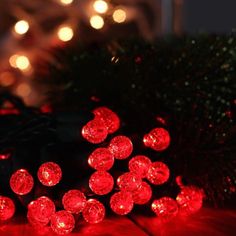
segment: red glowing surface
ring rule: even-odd
[[[178,212],[178,206],[176,200],[173,199],[169,197],[163,197],[157,200],[154,200],[151,206],[151,208],[156,215],[162,220],[165,221],[169,221],[173,218],[177,216]]]
[[[72,214],[64,210],[62,210],[53,214],[51,218],[51,228],[55,233],[60,234],[66,234],[71,233],[75,226],[75,220]]]
[[[147,179],[153,184],[158,185],[164,184],[169,178],[170,172],[168,166],[162,162],[153,162],[150,167],[147,175]]]
[[[182,188],[180,193],[177,195],[176,200],[179,206],[180,212],[180,214],[185,215],[189,215],[194,213],[198,211],[202,206],[204,194],[202,189],[199,188],[194,186],[187,186]]]
[[[131,212],[133,208],[134,202],[132,196],[133,195],[129,192],[121,191],[112,195],[112,196],[110,199],[110,206],[111,208],[116,214],[121,215],[125,215]]]
[[[82,134],[83,138],[87,140],[87,141],[91,143],[96,144],[103,142],[106,138],[108,134],[107,128],[106,127],[102,121],[98,119],[96,119],[89,121],[82,129]]]
[[[83,211],[82,210],[82,215],[86,222],[93,224],[97,223],[102,222],[105,216],[105,208],[103,204],[97,200],[95,199],[89,199],[87,202],[85,207]]]
[[[111,141],[109,145],[109,149],[116,159],[124,159],[128,158],[131,154],[133,150],[133,145],[131,141],[128,137],[124,136],[115,136]]]
[[[8,197],[2,196],[0,196],[0,222],[3,221],[10,219],[14,215],[15,211],[15,205],[13,201]]]
[[[136,190],[132,192],[132,195],[134,203],[137,204],[142,205],[148,203],[149,199],[150,200],[152,196],[152,189],[150,185],[145,182],[142,182],[139,188]]]
[[[63,195],[62,201],[64,209],[71,213],[73,213],[77,214],[81,212],[84,208],[86,203],[86,199],[85,194],[78,190],[73,189],[75,190],[70,190]]]
[[[113,112],[113,111],[106,107],[100,107],[96,109],[93,112],[95,116],[95,119],[99,119],[104,122],[105,125],[108,131],[108,133],[113,133],[117,131],[119,129],[120,125],[120,120],[116,113]]]
[[[97,148],[91,153],[88,159],[88,162],[91,167],[95,169],[100,171],[104,171],[108,170],[113,166],[114,162],[114,158],[112,154],[109,149],[105,148]]]
[[[90,177],[89,182],[89,186],[92,191],[96,194],[99,195],[103,195],[107,194],[112,191],[114,185],[114,181],[112,175],[107,172],[103,171],[95,171]]]
[[[121,191],[122,190],[129,191],[131,192],[137,190],[141,185],[142,181],[140,177],[140,176],[137,175],[131,172],[127,172],[118,177],[117,182],[117,184]]]
[[[47,163],[43,163],[39,168],[37,174],[39,180],[43,185],[48,186],[54,186],[59,183],[62,177],[62,173],[61,169],[59,165],[53,162],[45,162]]]
[[[182,217],[178,215],[169,222],[163,222],[160,217],[152,216],[148,216],[142,213],[138,214],[138,213],[129,215],[129,217],[118,217],[114,215],[107,217],[100,223],[91,225],[81,219],[78,219],[78,223],[72,235],[77,236],[103,236],[107,234],[114,236],[129,236],[133,235],[138,236],[145,236],[149,235],[162,236],[235,236],[236,211],[232,209],[207,208],[203,208],[191,217]],[[50,229],[50,227],[36,228],[27,223],[24,215],[18,215],[5,223],[1,222],[0,225],[0,235],[7,236],[57,236]]]
[[[35,200],[30,202],[28,205],[28,210],[27,217],[29,221],[32,225],[39,226],[44,226],[48,224],[53,213],[54,215],[55,211],[55,205],[53,201],[50,198],[43,196]]]
[[[143,141],[145,146],[151,148],[156,151],[162,151],[166,149],[169,146],[170,142],[170,136],[168,131],[163,128],[156,128],[152,130],[148,133],[149,134],[144,135]]]
[[[134,173],[138,175],[142,178],[145,178],[147,175],[149,169],[151,165],[151,160],[147,157],[143,155],[139,155],[134,157],[129,161],[129,170]]]
[[[28,171],[24,169],[19,169],[21,170],[18,170],[14,173],[12,175],[10,179],[10,186],[13,192],[19,195],[23,195],[27,194],[32,190],[34,183],[33,177],[31,175]]]

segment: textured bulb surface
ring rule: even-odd
[[[169,197],[163,197],[157,200],[154,200],[151,206],[151,208],[157,216],[161,219],[165,221],[168,221],[175,217],[178,213],[178,207],[177,202],[173,199]]]
[[[10,179],[10,186],[13,192],[19,195],[23,195],[27,194],[32,190],[34,183],[33,177],[31,175],[28,171],[24,169],[19,169],[21,170],[18,170],[14,173],[12,175]]]
[[[150,185],[145,182],[142,182],[140,187],[136,190],[132,192],[133,200],[135,204],[139,204],[140,205],[145,204],[151,199],[152,195],[152,189]]]
[[[121,191],[122,190],[129,191],[131,192],[136,190],[140,187],[142,182],[141,178],[137,175],[131,172],[127,172],[118,177],[117,182],[117,184]]]
[[[4,196],[0,196],[0,221],[4,221],[9,219],[12,218],[15,212],[15,205],[13,201],[9,198]]]
[[[147,134],[145,135],[143,139],[144,145],[151,148],[156,151],[162,151],[166,149],[169,146],[170,142],[170,136],[168,131],[162,128],[156,128],[152,130]]]
[[[158,185],[164,184],[169,178],[170,172],[168,166],[162,162],[153,162],[150,167],[147,175],[147,179],[153,184]]]
[[[143,155],[139,155],[134,157],[129,161],[129,170],[137,175],[138,175],[142,178],[148,177],[147,176],[147,174],[152,162],[151,161],[149,158]]]
[[[105,148],[97,148],[91,153],[88,159],[88,162],[91,167],[95,169],[100,171],[104,171],[108,170],[113,166],[114,162],[114,158],[112,154],[109,149]]]
[[[95,199],[89,199],[87,202],[85,207],[83,211],[82,212],[83,218],[89,223],[93,224],[101,222],[104,219],[105,215],[105,208],[103,204],[97,200]]]
[[[129,192],[122,191],[118,192],[113,195],[112,196],[110,200],[110,206],[111,208],[116,214],[121,215],[125,215],[131,212],[133,208],[134,203],[133,201],[132,194]]]
[[[30,202],[28,205],[28,210],[27,217],[29,221],[32,225],[39,225],[44,226],[48,224],[53,213],[54,215],[55,211],[55,205],[53,201],[50,198],[43,196],[35,200]]]
[[[106,127],[103,122],[99,119],[95,119],[90,121],[82,128],[82,134],[83,138],[87,140],[87,141],[91,143],[96,144],[103,142],[106,138],[108,134],[107,128]]]
[[[75,225],[75,220],[72,214],[64,210],[62,210],[53,214],[51,218],[51,227],[54,232],[58,234],[68,234],[74,229]]]
[[[113,112],[113,111],[106,107],[99,107],[93,111],[94,114],[96,119],[99,119],[104,122],[105,125],[108,131],[108,133],[113,133],[117,131],[119,129],[120,125],[120,120],[117,114]]]
[[[180,214],[185,215],[190,215],[198,211],[202,206],[204,193],[203,193],[202,189],[199,188],[194,186],[187,186],[182,188],[180,193],[178,194],[176,199],[179,206],[180,212]]]
[[[92,191],[96,194],[99,195],[103,195],[107,194],[112,191],[114,185],[114,181],[112,176],[107,172],[103,171],[95,171],[91,176],[89,180],[89,186]]]
[[[69,190],[69,191],[65,193],[62,199],[62,201],[64,209],[71,213],[73,213],[77,214],[81,212],[84,208],[86,204],[86,199],[85,194],[78,190]]]
[[[47,163],[43,163],[39,168],[37,174],[39,180],[43,185],[48,186],[54,186],[59,183],[62,177],[62,173],[61,169],[59,165],[53,162],[45,162]]]
[[[109,149],[116,159],[124,159],[128,158],[131,154],[133,150],[133,145],[131,141],[128,137],[124,136],[115,136],[111,141],[109,145]]]

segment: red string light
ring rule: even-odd
[[[12,218],[15,212],[15,205],[13,201],[9,198],[4,196],[0,196],[0,221],[4,221],[9,219]]]
[[[114,181],[112,175],[107,172],[103,171],[95,171],[91,176],[89,180],[89,186],[92,191],[96,194],[99,195],[103,195],[107,194],[112,191],[114,185]]]
[[[127,172],[118,177],[117,182],[118,187],[119,185],[120,190],[123,190],[132,192],[138,189],[141,185],[142,181],[140,177],[140,176],[137,175],[131,172]]]
[[[64,209],[71,213],[77,214],[81,212],[84,208],[86,204],[86,199],[85,195],[81,191],[74,189],[75,190],[70,190],[63,195],[62,201]]]
[[[103,142],[106,138],[108,134],[108,132],[106,126],[105,127],[104,122],[99,119],[95,119],[90,121],[82,128],[82,135],[87,141],[91,143],[96,144]]]
[[[61,169],[59,165],[53,162],[45,162],[47,163],[43,163],[39,168],[37,174],[39,180],[43,185],[48,186],[54,186],[59,183],[62,177],[62,173]]]
[[[142,182],[139,188],[136,190],[132,192],[132,195],[134,203],[137,204],[141,205],[145,204],[151,199],[152,195],[152,189],[150,185],[145,182]]]
[[[58,234],[67,234],[71,232],[74,229],[75,225],[75,220],[72,214],[64,210],[62,210],[55,213],[51,216],[51,227],[54,232]]]
[[[88,159],[88,164],[93,168],[100,171],[104,171],[108,170],[113,166],[114,162],[114,158],[112,154],[109,149],[105,148],[97,148],[91,153]]]
[[[173,199],[169,197],[163,197],[157,200],[154,200],[151,206],[151,208],[154,212],[160,219],[164,221],[168,221],[175,217],[178,213],[178,207],[177,202]]]
[[[150,167],[147,175],[147,179],[153,184],[158,185],[160,185],[166,182],[169,178],[170,172],[168,166],[162,162],[153,162]]]
[[[121,191],[112,195],[112,196],[110,199],[110,206],[111,208],[116,214],[121,215],[126,215],[132,211],[134,203],[132,196],[133,195],[129,192]]]
[[[19,195],[23,195],[27,194],[32,190],[34,183],[33,177],[31,175],[27,170],[23,169],[20,169],[13,173],[10,179],[10,186],[13,192]]]
[[[101,222],[104,219],[105,215],[105,208],[103,204],[97,200],[95,199],[89,199],[87,202],[85,207],[83,211],[82,212],[83,218],[89,223],[93,224]]]
[[[48,224],[53,213],[54,215],[55,211],[55,206],[53,201],[47,197],[43,196],[35,200],[30,202],[28,205],[28,208],[27,217],[30,223],[35,226],[44,226]]]
[[[96,108],[93,112],[95,116],[95,119],[99,119],[104,122],[105,125],[108,131],[108,133],[113,133],[117,131],[119,129],[120,125],[120,120],[116,113],[113,112],[113,111],[106,107],[98,107],[100,108]]]
[[[147,157],[143,155],[139,155],[134,157],[129,161],[129,170],[134,173],[138,175],[142,178],[145,178],[147,175],[149,169],[151,165],[151,160]]]
[[[202,206],[204,194],[202,189],[199,188],[194,186],[187,186],[182,188],[180,193],[177,195],[176,199],[179,206],[180,212],[180,214],[185,215],[189,215],[194,213],[198,211]]]
[[[128,158],[131,154],[133,150],[133,145],[131,141],[128,137],[124,136],[115,136],[111,141],[109,145],[109,149],[116,159],[124,159]]]
[[[149,147],[156,151],[162,151],[166,149],[169,146],[170,142],[170,136],[168,131],[163,128],[156,128],[152,130],[148,133],[149,134],[144,135],[143,141],[145,146]]]

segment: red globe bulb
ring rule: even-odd
[[[154,200],[151,206],[151,208],[158,217],[160,217],[160,219],[164,221],[168,221],[175,217],[178,213],[178,207],[177,202],[173,199],[169,197],[163,197],[157,200]]]
[[[86,222],[93,224],[101,222],[104,218],[105,216],[105,209],[104,205],[97,200],[95,199],[89,199],[87,202],[85,207],[83,211],[82,212],[83,218],[84,218]]]
[[[86,199],[85,194],[78,190],[69,190],[69,191],[65,193],[62,199],[62,201],[64,209],[71,213],[73,213],[77,214],[81,212],[84,208],[86,204]]]
[[[118,177],[117,182],[117,184],[121,191],[122,190],[129,191],[131,192],[137,190],[141,185],[142,181],[140,177],[140,176],[137,175],[131,172],[127,172]]]
[[[100,107],[96,109],[93,112],[95,116],[95,119],[99,119],[104,122],[105,125],[108,131],[108,133],[113,133],[117,131],[119,129],[120,125],[120,120],[116,113],[113,112],[113,111],[106,107]]]
[[[145,182],[142,182],[140,187],[136,190],[133,193],[132,191],[133,200],[135,204],[139,204],[140,205],[145,204],[151,199],[152,195],[152,189],[150,185]]]
[[[108,134],[107,128],[106,127],[103,122],[99,119],[95,119],[90,121],[82,128],[82,134],[83,138],[87,140],[87,141],[91,143],[96,144],[103,142],[106,138]]]
[[[115,193],[110,199],[110,206],[111,208],[116,214],[121,215],[125,215],[131,212],[133,208],[134,202],[132,196],[133,195],[129,192],[122,191]]]
[[[19,195],[23,195],[27,194],[32,190],[34,183],[33,177],[31,175],[27,170],[23,169],[20,169],[13,173],[10,179],[10,186],[13,192]]]
[[[51,227],[54,232],[58,234],[68,234],[74,229],[75,225],[75,220],[72,214],[64,210],[62,210],[53,214],[51,218]]]
[[[112,154],[109,149],[105,148],[96,148],[89,157],[88,160],[89,165],[93,168],[100,171],[104,171],[108,170],[113,166],[114,162],[114,158]]]
[[[199,188],[194,186],[187,186],[182,188],[180,193],[178,194],[176,199],[179,206],[180,212],[180,214],[185,215],[189,215],[194,213],[198,211],[202,207],[204,194],[202,189]]]
[[[47,163],[43,163],[39,168],[37,174],[39,180],[43,185],[48,186],[54,186],[59,183],[62,177],[62,173],[61,169],[59,165],[53,162],[45,162]]]
[[[112,191],[114,185],[114,181],[112,176],[107,172],[103,171],[95,171],[90,177],[89,182],[89,186],[92,191],[96,194],[99,195],[103,195],[107,194]]]
[[[145,135],[143,139],[144,145],[151,148],[156,151],[162,151],[166,149],[169,146],[170,142],[170,136],[168,131],[163,128],[156,128],[152,130],[147,134]]]
[[[15,211],[15,205],[13,201],[9,198],[4,196],[0,196],[0,221],[4,221],[10,219],[14,215]]]
[[[44,226],[48,224],[53,213],[54,215],[55,211],[55,205],[53,201],[49,198],[45,196],[42,196],[35,200],[30,202],[28,205],[28,211],[27,215],[29,222],[33,225],[40,226]]]
[[[153,162],[150,167],[147,175],[147,179],[153,184],[158,185],[160,185],[166,182],[169,178],[170,173],[169,169],[167,165],[161,162]]]
[[[145,178],[147,175],[149,168],[150,167],[152,162],[151,161],[149,158],[143,155],[139,155],[134,157],[129,161],[129,170],[134,173],[138,175],[142,178]]]
[[[128,137],[124,136],[115,136],[111,141],[109,145],[109,149],[116,159],[124,159],[128,158],[131,154],[133,150],[133,145],[131,141]]]

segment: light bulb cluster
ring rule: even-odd
[[[89,177],[88,186],[95,196],[108,195],[111,210],[116,214],[121,215],[126,215],[130,213],[136,204],[141,205],[148,204],[153,197],[152,190],[152,186],[165,184],[169,180],[170,172],[168,167],[165,163],[158,161],[152,162],[149,157],[142,155],[137,155],[131,158],[128,163],[129,172],[122,173],[116,180],[116,184],[118,191],[112,192],[114,188],[115,182],[113,176],[108,172],[113,166],[115,161],[121,161],[128,158],[132,154],[133,148],[132,142],[127,136],[120,135],[112,138],[106,147],[97,147],[88,157],[88,164],[96,171]],[[29,223],[35,227],[42,227],[50,224],[52,231],[58,234],[69,234],[75,227],[77,217],[80,213],[85,221],[92,224],[99,223],[105,218],[106,210],[103,203],[94,198],[88,198],[83,192],[78,189],[72,189],[64,193],[61,202],[64,209],[57,211],[54,203],[48,196],[42,196],[32,201],[28,205],[27,216]],[[204,195],[202,190],[195,186],[185,186],[180,182],[179,177],[177,183],[181,189],[176,199],[166,196],[152,200],[151,209],[161,221],[165,222],[170,220],[179,215],[189,215],[195,213],[202,207],[203,197]],[[92,143],[98,143],[93,140],[100,140],[99,143],[105,139],[100,137],[101,132],[100,127],[102,125],[102,132],[106,131],[106,136],[113,133],[119,129],[120,124],[120,120],[116,113],[106,107],[99,107],[93,111],[95,118],[87,123],[82,129],[82,134],[85,139]],[[37,177],[41,184],[47,187],[52,187],[58,184],[62,178],[62,172],[61,168],[57,163],[51,162],[46,162],[39,166],[37,173]],[[31,174],[25,169],[20,169],[13,173],[10,179],[10,186],[13,192],[19,195],[26,195],[32,191],[34,184],[34,180]],[[159,152],[168,147],[170,139],[168,132],[162,128],[156,128],[146,135],[143,141],[145,145]],[[8,220],[14,215],[15,209],[14,202],[9,198],[4,196],[0,196],[0,221]],[[94,122],[92,126],[90,122]],[[148,146],[146,143],[148,139]]]
[[[113,6],[110,2],[109,4],[104,0],[95,0],[92,4],[93,11],[94,13],[90,18],[90,23],[91,27],[97,30],[99,30],[103,28],[105,24],[105,18],[111,18],[114,23],[119,23],[117,24],[123,23],[125,22],[127,18],[127,14],[126,10],[122,7],[117,7]]]

